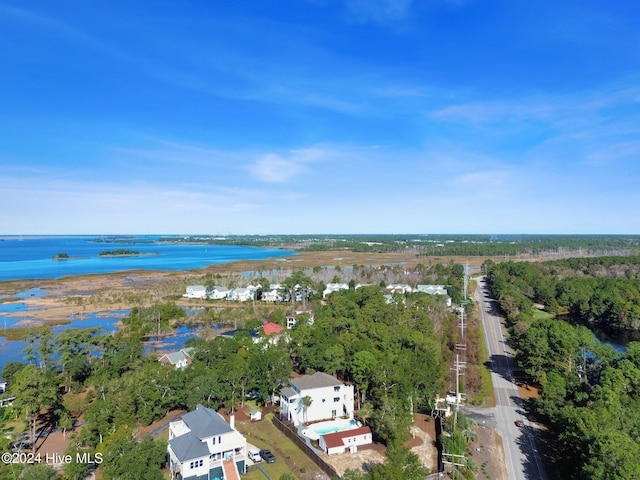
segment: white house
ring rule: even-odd
[[[270,289],[263,290],[261,298],[263,302],[269,302],[273,303],[278,302],[283,300],[283,296],[280,292],[279,288],[268,288]]]
[[[287,325],[287,329],[291,329],[294,328],[298,321],[298,317],[301,315],[307,315],[307,321],[309,325],[313,325],[314,321],[314,315],[313,310],[307,309],[299,309],[289,314],[286,318]]]
[[[313,374],[290,379],[290,386],[282,388],[280,402],[282,416],[296,425],[306,422],[311,422],[339,417],[353,418],[354,408],[354,389],[352,385],[345,385],[334,377],[322,372],[317,372]],[[305,407],[303,399],[309,397],[310,404]]]
[[[412,287],[410,285],[406,284],[389,284],[386,288],[388,292],[393,294],[395,293],[402,294],[409,293],[412,291]]]
[[[186,298],[197,299],[202,299],[206,298],[207,294],[206,287],[202,285],[192,285],[186,287],[186,293],[182,296]]]
[[[415,291],[425,293],[432,295],[442,295],[446,297],[446,303],[450,308],[452,301],[448,294],[446,287],[443,285],[417,285]]]
[[[7,382],[5,378],[4,377],[0,377],[0,393],[5,393],[7,388]]]
[[[207,297],[210,299],[215,300],[226,299],[229,292],[229,289],[225,287],[219,286],[215,286],[207,292]]]
[[[227,300],[232,301],[237,301],[244,302],[253,299],[256,291],[255,287],[248,287],[246,288],[237,288],[229,290],[227,296]]]
[[[185,348],[180,350],[172,352],[168,352],[163,354],[158,358],[159,362],[165,365],[171,365],[178,369],[183,369],[190,365],[193,352],[193,348]]]
[[[328,455],[344,453],[347,450],[350,453],[356,453],[358,446],[371,444],[373,441],[370,427],[366,426],[347,430],[339,431],[320,436],[319,445]]]
[[[323,298],[326,298],[326,296],[336,291],[343,290],[348,290],[349,286],[345,283],[329,283],[323,291]]]
[[[199,404],[194,411],[184,414],[176,421],[170,422],[168,448],[169,464],[172,480],[212,480],[217,478],[227,480],[239,480],[239,472],[245,473],[246,467],[246,455],[247,445],[245,437],[236,430],[232,416],[229,425],[220,414]]]

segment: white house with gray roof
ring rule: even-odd
[[[451,306],[452,301],[447,292],[446,286],[442,285],[418,285],[414,291],[419,292],[426,293],[430,295],[440,295],[445,296],[447,306]]]
[[[186,287],[186,293],[182,297],[193,299],[202,299],[206,298],[207,294],[206,287],[203,285],[192,285]]]
[[[169,464],[172,480],[238,480],[240,472],[245,473],[247,444],[245,437],[236,430],[232,416],[230,425],[226,422],[222,416],[215,411],[198,404],[196,409],[181,416],[179,420],[170,422],[168,448]]]
[[[183,369],[190,365],[193,354],[193,348],[188,347],[177,351],[164,353],[158,359],[161,364],[166,365],[171,365],[178,369]]]
[[[311,422],[339,417],[353,418],[354,410],[354,389],[352,385],[346,385],[334,377],[322,372],[317,372],[313,374],[290,379],[290,386],[282,388],[280,402],[282,416],[296,425],[306,422]],[[302,399],[309,397],[310,405],[306,408]]]

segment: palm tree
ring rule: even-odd
[[[307,396],[303,397],[302,396],[301,402],[303,409],[303,417],[305,424],[307,421],[307,411],[308,409],[311,405],[313,401],[311,397]]]

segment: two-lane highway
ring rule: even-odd
[[[475,295],[481,314],[486,341],[491,363],[491,372],[496,400],[495,412],[496,430],[503,440],[507,470],[510,480],[546,480],[546,475],[538,454],[535,437],[531,426],[525,416],[517,412],[522,412],[522,402],[513,375],[515,360],[506,340],[504,328],[498,313],[497,303],[490,296],[485,277],[479,277]],[[516,421],[522,426],[517,427]]]

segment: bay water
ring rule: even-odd
[[[203,268],[209,265],[245,260],[258,260],[295,254],[295,251],[236,246],[226,246],[180,243],[169,237],[151,236],[111,236],[107,238],[94,236],[0,236],[0,281],[28,279],[52,279],[75,275],[111,273],[133,270],[178,271]],[[2,329],[12,328],[20,319],[14,315],[25,309],[24,305],[12,299],[12,303],[3,303],[0,297],[0,371],[9,360],[23,361],[22,349],[27,345],[25,341],[9,341],[2,334]],[[69,324],[52,327],[54,335],[68,328],[80,328],[99,327],[105,332],[115,331],[115,325],[129,312],[115,311],[72,318]],[[197,332],[185,327],[180,327],[174,336],[164,338],[159,346],[156,339],[155,347],[160,346],[162,350],[180,348],[188,338],[197,337]],[[106,251],[124,250],[138,251],[141,255],[99,255]],[[17,298],[46,294],[37,287],[18,293]],[[68,259],[55,259],[61,254],[68,255]]]

